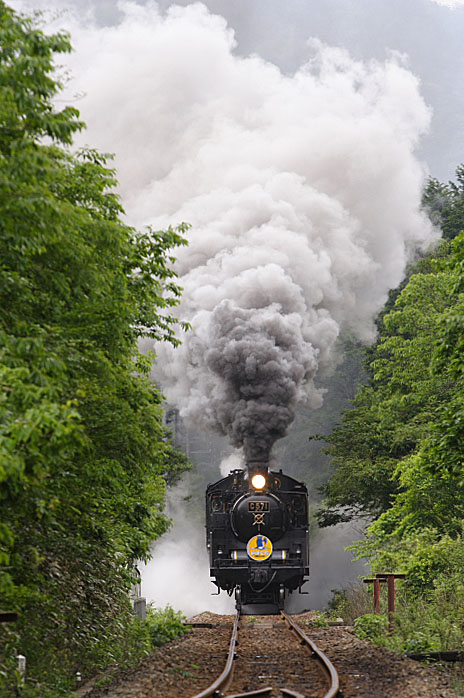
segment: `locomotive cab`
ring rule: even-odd
[[[226,477],[208,486],[206,493],[206,515],[207,545],[210,563],[210,575],[218,588],[231,594],[235,591],[237,606],[246,611],[246,606],[253,605],[253,613],[275,612],[284,606],[284,600],[288,593],[300,588],[309,575],[308,522],[308,502],[306,486],[280,471],[274,472],[260,464],[245,470],[234,470]]]

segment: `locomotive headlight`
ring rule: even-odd
[[[266,484],[266,478],[261,474],[256,474],[251,478],[251,483],[254,488],[258,490],[260,490],[264,488]]]

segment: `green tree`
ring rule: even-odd
[[[456,171],[456,182],[451,181],[446,184],[441,183],[436,179],[430,179],[424,193],[423,200],[424,205],[434,223],[438,225],[442,230],[443,238],[451,240],[464,231],[464,165],[460,165]]]
[[[334,434],[331,447],[336,459],[340,459],[339,467],[326,489],[329,505],[346,507],[354,502],[359,511],[368,513],[376,519],[367,529],[366,538],[353,546],[359,556],[369,557],[374,570],[408,571],[411,590],[421,591],[430,589],[434,579],[457,573],[456,561],[462,557],[462,522],[464,518],[464,478],[463,417],[464,343],[463,339],[464,293],[464,234],[456,232],[464,227],[464,210],[458,215],[458,204],[455,200],[453,243],[444,242],[436,252],[420,263],[380,323],[381,335],[375,347],[369,351],[370,384],[358,392],[354,405]],[[378,506],[369,499],[369,488],[361,483],[365,476],[376,490],[390,488],[389,498]],[[449,188],[458,198],[464,170],[460,167],[458,185]],[[366,467],[360,455],[367,454],[366,442],[372,447],[371,458]],[[389,468],[384,470],[385,454],[389,457]]]
[[[435,253],[418,264],[388,312],[384,313],[379,324],[380,336],[375,346],[367,351],[366,369],[369,377],[368,383],[359,390],[353,402],[353,408],[346,412],[340,425],[336,427],[329,438],[329,450],[335,472],[323,489],[327,505],[320,515],[321,522],[326,525],[358,515],[378,516],[391,507],[394,497],[405,487],[397,469],[399,463],[415,451],[430,432],[437,410],[449,400],[453,387],[453,380],[446,372],[432,373],[433,339],[437,326],[450,303],[449,290],[449,271],[446,266],[447,243]]]
[[[111,651],[125,635],[130,618],[127,592],[134,560],[148,557],[150,543],[170,525],[163,508],[167,481],[173,482],[187,466],[186,458],[172,447],[162,423],[162,397],[148,379],[153,357],[139,354],[138,341],[142,336],[177,343],[172,307],[178,303],[181,290],[175,281],[170,250],[185,243],[185,225],[163,231],[136,232],[121,221],[122,208],[114,191],[116,178],[105,157],[90,149],[73,155],[69,149],[74,133],[84,127],[75,108],[54,109],[53,98],[61,87],[53,74],[53,56],[70,50],[69,38],[63,34],[49,36],[0,1],[0,380],[0,590],[2,605],[19,609],[21,618],[14,632],[2,627],[4,656],[0,684],[11,679],[9,659],[19,652],[27,655],[32,677],[56,676],[59,671],[111,661]]]
[[[464,307],[463,280],[464,258],[464,235],[460,234],[453,242],[451,254],[444,260],[440,274],[435,276],[435,283],[441,286],[438,295],[427,286],[427,308],[420,306],[417,294],[404,293],[407,311],[404,316],[405,324],[396,327],[397,332],[415,327],[414,319],[420,312],[421,324],[427,330],[421,340],[422,351],[419,351],[418,337],[414,337],[415,359],[429,368],[424,374],[424,386],[416,381],[409,383],[414,357],[406,354],[403,366],[395,364],[393,355],[384,365],[384,372],[399,377],[398,387],[404,390],[408,404],[421,404],[420,423],[427,422],[427,428],[420,430],[414,450],[405,458],[398,460],[395,473],[402,490],[395,498],[390,509],[383,513],[373,530],[398,537],[423,529],[434,530],[438,537],[445,535],[459,536],[464,515],[464,499],[461,494],[464,483],[464,458],[462,417],[464,413],[463,391],[464,369],[463,315]],[[406,416],[398,410],[399,419]]]
[[[379,319],[379,341],[366,353],[370,383],[358,392],[353,407],[332,435],[330,448],[337,468],[326,489],[328,507],[323,514],[328,522],[340,514],[367,513],[374,519],[367,528],[364,538],[351,546],[359,558],[368,558],[374,572],[406,572],[407,583],[399,593],[403,607],[397,616],[394,635],[380,638],[383,644],[407,650],[417,644],[426,648],[455,649],[462,646],[462,572],[464,561],[464,425],[464,169],[462,165],[457,171],[457,184],[443,185],[433,179],[426,190],[425,201],[434,220],[442,226],[445,240],[435,252],[419,262],[399,289],[391,294],[389,305]],[[381,493],[388,494],[382,502]]]

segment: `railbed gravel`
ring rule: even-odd
[[[460,695],[453,688],[453,678],[448,674],[443,672],[435,665],[426,666],[403,655],[359,639],[345,627],[314,628],[310,625],[313,614],[309,612],[293,616],[309,636],[333,663],[339,675],[344,698],[362,697],[363,698],[455,698]]]
[[[111,684],[106,686],[88,684],[78,692],[79,698],[186,698],[195,696],[213,682],[224,668],[234,617],[206,612],[191,619],[195,624],[206,624],[212,627],[193,627],[190,633],[161,647],[130,670],[117,672]],[[425,666],[405,656],[358,639],[345,627],[312,628],[311,621],[314,615],[311,611],[293,616],[309,636],[334,664],[339,674],[344,698],[455,698],[460,695],[453,688],[452,676],[433,665]],[[280,616],[243,616],[240,625],[239,643],[233,681],[226,693],[230,694],[250,689],[253,674],[255,687],[275,686],[274,696],[280,696],[278,688],[282,686],[296,690],[308,697],[323,695],[322,681],[307,650],[305,656],[288,629],[284,629]]]

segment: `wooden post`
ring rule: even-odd
[[[373,605],[374,613],[380,613],[380,580],[373,578],[372,578],[362,580],[364,581],[362,582],[367,584],[372,583],[373,585]]]
[[[380,613],[380,583],[387,583],[388,589],[388,611],[389,629],[392,633],[393,624],[393,620],[395,609],[395,579],[401,579],[405,578],[406,574],[383,573],[377,574],[375,578],[364,579],[363,583],[373,583],[373,599],[374,613]]]
[[[378,579],[374,579],[373,582],[373,596],[374,612],[376,613],[380,613],[380,582]]]
[[[393,615],[395,611],[395,578],[392,574],[387,576],[388,592],[388,610],[389,624],[391,628],[393,621]]]
[[[388,586],[388,610],[389,632],[392,633],[393,631],[393,622],[395,610],[395,579],[401,579],[405,578],[406,574],[399,574],[387,573],[385,574],[377,574],[376,576],[379,582],[386,582]]]

